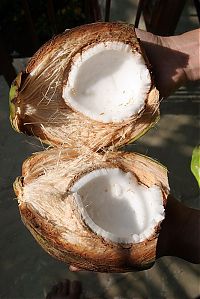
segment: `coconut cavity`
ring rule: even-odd
[[[98,169],[84,175],[74,184],[70,191],[72,192],[84,220],[89,227],[98,235],[115,242],[130,243],[138,243],[145,240],[153,234],[157,224],[164,219],[163,195],[159,187],[155,185],[151,187],[146,187],[145,185],[139,184],[135,176],[129,172],[125,172],[118,168],[104,168],[102,169]]]
[[[125,120],[132,116],[137,114],[144,108],[146,98],[151,86],[151,79],[149,71],[141,54],[137,52],[128,44],[121,42],[108,41],[95,44],[86,49],[82,49],[81,53],[76,54],[72,59],[66,85],[63,88],[63,97],[67,104],[71,106],[75,110],[94,120],[107,123],[110,122],[120,122]]]

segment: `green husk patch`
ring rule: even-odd
[[[196,146],[198,147],[195,147],[192,154],[191,165],[191,170],[193,174],[196,179],[199,186],[200,188],[200,146]]]

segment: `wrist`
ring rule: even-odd
[[[172,69],[171,74],[171,78],[173,82],[174,86],[174,89],[176,89],[183,85],[185,85],[188,79],[186,75],[186,71],[185,71],[188,64],[188,60],[189,58],[188,54],[181,51],[181,47],[178,46],[179,40],[179,36],[171,36],[167,37],[160,37],[161,43],[164,48],[169,49],[169,51],[170,55],[166,57],[166,63],[170,64]]]
[[[186,81],[196,81],[200,79],[200,70],[199,66],[200,62],[199,58],[200,44],[200,30],[198,29],[192,31],[184,33],[180,35],[170,37],[171,44],[171,48],[184,54],[187,55],[188,59],[187,64],[183,69],[184,73],[185,73]]]

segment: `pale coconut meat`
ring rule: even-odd
[[[130,117],[138,113],[144,108],[146,98],[151,86],[151,79],[149,71],[141,54],[132,49],[131,45],[120,42],[105,42],[93,45],[86,49],[84,49],[73,58],[67,80],[67,84],[63,88],[63,97],[67,103],[74,109],[94,120],[105,122],[118,122],[126,120]]]
[[[118,168],[108,169],[104,168],[95,170],[80,178],[73,186],[70,191],[72,192],[80,209],[80,211],[85,221],[94,232],[101,236],[114,242],[131,243],[135,243],[143,241],[152,235],[156,226],[164,217],[163,196],[159,186],[153,186],[149,188],[143,185],[139,184],[137,180],[133,174],[124,172]]]

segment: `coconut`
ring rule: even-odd
[[[22,168],[22,176],[15,180],[14,189],[17,196],[22,220],[38,242],[48,253],[62,261],[82,269],[105,272],[121,272],[146,269],[156,260],[156,249],[161,223],[164,218],[164,212],[169,191],[166,168],[147,157],[134,153],[117,152],[116,148],[126,144],[139,137],[155,124],[159,116],[159,94],[153,82],[150,66],[132,25],[121,23],[96,23],[75,28],[55,37],[44,45],[31,59],[24,73],[19,74],[11,87],[10,94],[10,120],[14,129],[34,136],[55,147],[35,154],[25,161]]]
[[[35,154],[24,162],[22,170],[22,176],[16,179],[14,186],[18,199],[20,213],[23,221],[34,237],[49,254],[62,261],[82,269],[105,272],[121,272],[146,269],[156,260],[156,249],[161,223],[164,218],[164,211],[169,190],[167,178],[167,170],[161,165],[149,158],[135,153],[117,152],[108,152],[100,154],[89,151],[83,154],[80,150],[63,148],[59,150],[55,149],[48,150]]]
[[[88,147],[96,151],[106,147],[118,147],[136,139],[143,134],[156,123],[159,117],[159,93],[154,84],[149,63],[137,37],[133,26],[122,23],[96,23],[78,27],[55,37],[44,45],[31,59],[24,73],[19,74],[11,88],[10,99],[11,123],[16,130],[37,137],[41,140],[54,146],[73,147]]]

